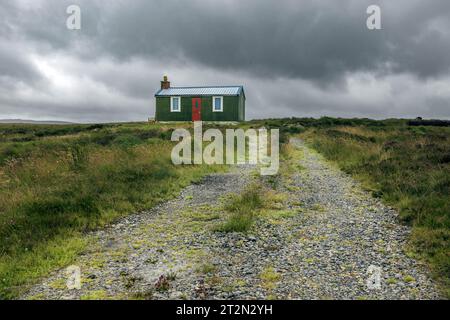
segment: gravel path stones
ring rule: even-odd
[[[281,206],[262,211],[248,234],[215,232],[212,228],[225,219],[223,207],[227,194],[240,192],[255,178],[254,168],[249,166],[236,167],[228,173],[208,176],[199,183],[185,188],[180,196],[159,206],[148,212],[130,216],[110,227],[88,236],[94,245],[74,263],[81,268],[83,286],[78,290],[67,290],[65,270],[58,271],[33,288],[24,298],[71,299],[136,299],[393,299],[439,299],[439,293],[427,276],[424,268],[405,254],[405,242],[408,236],[408,228],[397,223],[395,211],[387,207],[364,191],[354,180],[337,169],[297,139],[290,141],[300,152],[298,163],[302,169],[287,177],[280,175],[276,192],[284,196]]]

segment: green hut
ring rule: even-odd
[[[239,121],[245,121],[245,95],[243,86],[214,86],[192,87],[171,87],[166,75],[161,83],[161,88],[155,95],[156,104],[155,109],[155,121],[228,121],[232,122]]]

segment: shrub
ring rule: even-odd
[[[116,137],[113,141],[114,144],[125,147],[132,147],[142,143],[142,138],[141,140],[138,136],[130,134],[124,134]]]

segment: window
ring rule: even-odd
[[[219,96],[221,97],[214,96],[216,97],[213,97],[213,112],[223,112],[223,97]]]
[[[179,97],[171,97],[170,100],[170,108],[171,112],[181,112],[181,98]]]

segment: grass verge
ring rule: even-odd
[[[359,179],[372,194],[398,209],[402,221],[412,226],[411,245],[410,255],[423,259],[429,263],[435,277],[442,286],[446,296],[450,298],[450,140],[450,128],[438,127],[410,127],[406,125],[385,125],[381,126],[346,126],[310,129],[301,135],[311,146],[329,159],[334,161],[346,172]]]
[[[170,157],[173,144],[170,140],[171,128],[163,125],[133,124],[86,126],[0,126],[1,137],[0,152],[0,299],[9,299],[17,297],[32,283],[52,270],[70,264],[78,254],[90,246],[85,236],[86,232],[104,226],[125,215],[149,208],[162,201],[175,196],[185,186],[212,172],[223,170],[225,166],[173,166]]]

